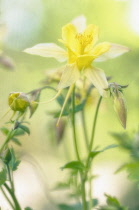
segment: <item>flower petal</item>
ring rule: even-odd
[[[94,67],[90,67],[86,69],[85,70],[85,74],[88,78],[89,79],[91,80],[93,84],[98,90],[101,96],[102,94],[103,96],[104,90],[104,89],[108,88],[108,84],[104,71],[100,69]]]
[[[89,25],[88,25],[84,31],[84,36],[88,39],[92,38],[90,39],[92,39],[91,44],[92,45],[93,45],[97,42],[98,38],[98,26],[91,24]]]
[[[72,48],[70,49],[74,48],[75,43],[76,41],[76,37],[75,39],[77,32],[77,31],[74,25],[70,23],[70,24],[65,25],[62,29],[62,38],[66,46]]]
[[[74,19],[73,19],[71,23],[75,26],[78,33],[81,33],[85,30],[86,26],[86,19],[84,15],[81,15],[79,16]]]
[[[117,44],[111,43],[109,44],[111,45],[109,50],[108,51],[97,58],[94,60],[97,62],[106,61],[106,60],[114,58],[119,56],[129,51],[130,49],[128,47]]]
[[[78,69],[76,64],[74,63],[75,64],[70,64],[66,65],[64,71],[62,75],[61,80],[58,86],[58,89],[62,89],[72,85],[74,83],[79,79],[80,75],[80,73]]]
[[[111,46],[110,43],[104,42],[103,43],[97,44],[92,50],[91,52],[90,50],[90,54],[94,55],[94,57],[97,57],[101,55],[109,50]]]
[[[78,67],[80,70],[88,66],[90,66],[90,65],[94,59],[95,57],[91,55],[79,55],[81,56],[77,56],[76,60]]]
[[[33,48],[28,48],[23,51],[30,54],[32,54],[39,55],[45,57],[52,57],[56,59],[61,62],[65,61],[66,59],[67,61],[67,52],[63,49],[57,45],[53,43],[41,43],[43,44],[38,44],[32,47]]]

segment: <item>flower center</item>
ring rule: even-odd
[[[91,34],[79,33],[75,35],[75,38],[78,40],[79,44],[79,50],[80,54],[83,54],[84,52],[84,50],[86,47],[88,45],[92,42],[93,38]]]

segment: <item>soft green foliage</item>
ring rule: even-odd
[[[85,168],[85,167],[82,162],[76,161],[72,161],[66,164],[62,167],[60,168],[63,169],[67,169],[80,170],[84,170]]]
[[[59,204],[58,206],[60,210],[82,210],[83,208],[81,204],[82,203],[79,203],[70,205],[63,204]],[[93,201],[92,202],[94,207],[98,205],[98,200],[97,199],[93,199]],[[87,206],[89,207],[89,202],[87,202]]]
[[[103,149],[98,151],[92,151],[90,154],[90,156],[92,159],[99,154],[107,150],[118,147],[118,145],[114,144],[112,144],[107,146]]]
[[[101,210],[128,210],[128,208],[123,206],[121,206],[121,205],[117,199],[116,197],[113,197],[109,195],[105,194],[106,198],[107,198],[106,203],[107,201],[107,205],[106,206],[102,206],[97,209]]]
[[[1,172],[0,170],[0,186],[4,184],[6,182],[7,178],[7,173],[5,169],[3,168]]]
[[[126,150],[128,153],[130,157],[130,158],[129,162],[126,163],[121,166],[117,171],[118,172],[122,170],[127,170],[128,174],[128,177],[133,180],[137,182],[139,182],[139,135],[138,131],[136,134],[135,132],[129,135],[128,133],[112,133],[112,136],[118,141],[119,145],[120,148]]]
[[[15,153],[13,148],[10,149],[11,155],[11,161],[10,159],[8,166],[9,164],[10,169],[13,171],[17,170],[18,167],[21,161],[16,158]]]

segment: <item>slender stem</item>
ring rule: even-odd
[[[75,119],[75,86],[74,86],[72,94],[72,121],[73,135],[74,143],[76,154],[78,161],[81,161],[78,150],[77,139],[76,134]],[[84,180],[82,172],[80,170],[81,185],[82,191],[81,189],[82,193],[82,196],[83,210],[87,210],[86,196],[85,187],[85,180]]]
[[[92,189],[92,178],[91,177],[92,173],[92,169],[91,171],[92,167],[90,165],[90,173],[89,186],[89,210],[91,210],[93,205],[92,196],[93,198],[92,192],[93,194]]]
[[[91,171],[90,160],[90,153],[92,150],[93,145],[94,141],[95,132],[96,128],[97,119],[100,105],[102,100],[102,96],[101,95],[98,101],[97,108],[96,106],[95,114],[94,118],[92,131],[90,144],[89,147],[89,152],[87,160],[86,167],[87,170],[85,175],[85,179],[87,179],[87,175],[89,168],[90,165],[90,169]],[[91,210],[93,205],[92,198],[92,181],[90,178],[89,183],[90,187],[89,196],[90,197],[89,208]],[[91,176],[91,173],[90,174]]]
[[[8,173],[9,180],[11,185],[11,189],[14,193],[15,189],[14,191],[14,186],[11,174],[10,168],[8,164],[6,164],[7,169]]]
[[[90,145],[90,152],[91,152],[93,145],[95,133],[96,126],[98,114],[99,108],[102,100],[102,96],[99,97],[101,98],[99,98],[95,113],[93,125],[91,138]]]
[[[22,210],[20,206],[14,193],[14,191],[13,193],[9,186],[5,183],[4,186],[7,190],[11,196],[14,202],[15,206],[15,210]]]
[[[76,134],[75,119],[75,86],[74,86],[72,94],[72,121],[73,135],[74,143],[76,154],[78,161],[80,161],[80,158],[78,150],[77,139]]]
[[[87,210],[88,208],[87,207],[86,196],[85,185],[85,181],[83,177],[83,175],[84,174],[80,173],[81,181],[81,186],[82,196],[83,210]]]
[[[1,190],[4,196],[13,210],[15,210],[14,206],[10,200],[2,187],[0,187]]]
[[[99,108],[102,100],[102,96],[100,96],[96,109],[94,118],[92,132],[91,139],[89,147],[90,150],[88,155],[86,167],[88,168],[89,164],[90,157],[90,153],[92,150],[94,139],[95,133],[96,125],[98,114]]]
[[[84,134],[84,137],[86,145],[87,150],[89,150],[89,141],[88,136],[87,129],[85,121],[85,112],[84,107],[81,113],[82,115],[82,122]]]
[[[0,154],[2,152],[4,148],[9,142],[11,138],[14,134],[15,131],[16,133],[16,130],[10,130],[8,134],[6,139],[5,140],[5,141],[1,147],[0,150]]]
[[[11,133],[14,131],[12,130],[10,131],[9,132],[5,141],[1,147],[0,150],[0,154],[2,152],[6,144],[8,144],[8,143],[11,138]]]

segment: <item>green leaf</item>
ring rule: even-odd
[[[66,168],[70,169],[79,170],[83,170],[85,167],[83,163],[79,161],[72,161],[66,164],[62,167],[60,168],[63,169],[68,169]]]
[[[102,150],[102,152],[108,150],[108,149],[112,149],[118,147],[118,145],[116,144],[112,144],[107,146]]]
[[[17,159],[16,159],[14,150],[13,149],[12,147],[10,150],[11,151],[11,155],[12,157],[10,163],[9,161],[9,165],[12,171],[18,170],[17,169],[17,168],[19,165],[21,161]]]
[[[131,150],[132,148],[132,142],[133,142],[130,136],[126,133],[116,133],[114,132],[110,134],[119,142],[120,146],[121,147],[127,150]]]
[[[19,127],[20,128],[24,131],[29,135],[30,135],[30,131],[28,127],[20,124]]]
[[[59,204],[58,206],[60,210],[82,210],[83,208],[81,203],[76,203],[78,204],[69,205],[63,204]],[[98,206],[98,200],[97,199],[93,199],[92,203],[93,201],[93,204],[94,208],[97,204]],[[87,202],[87,206],[89,206],[89,202]]]
[[[100,153],[103,151],[92,151],[91,153],[90,151],[90,156],[92,159]]]
[[[75,106],[75,113],[83,110],[83,109],[85,105],[85,99],[82,103]]]
[[[105,195],[107,198],[107,205],[103,206],[101,206],[97,209],[100,210],[128,210],[128,208],[123,206],[121,206],[121,205],[117,199],[117,198],[106,194]]]
[[[11,162],[12,157],[11,152],[9,148],[7,148],[3,153],[2,157],[2,161],[6,164],[9,164],[10,160]]]
[[[34,210],[32,208],[28,207],[27,207],[23,210]]]
[[[16,145],[21,146],[22,145],[18,139],[14,137],[11,139],[15,144],[18,144]]]
[[[16,136],[20,136],[25,134],[25,131],[23,129],[19,128],[15,129],[17,130],[13,130],[13,136],[12,137]]]
[[[8,135],[9,131],[10,130],[4,127],[2,127],[1,129],[0,127],[1,132],[5,135]]]
[[[90,156],[92,159],[98,155],[99,154],[109,149],[115,148],[119,146],[115,144],[112,144],[107,146],[106,147],[99,151],[94,151],[90,152]]]
[[[5,171],[4,167],[0,173],[0,186],[4,184],[6,181],[6,169]]]
[[[58,96],[56,100],[57,100],[58,104],[62,107],[64,102],[64,98],[61,94],[60,96]]]
[[[113,197],[109,195],[105,194],[105,195],[107,198],[107,204],[111,206],[119,207],[120,205],[120,204],[116,197]]]

